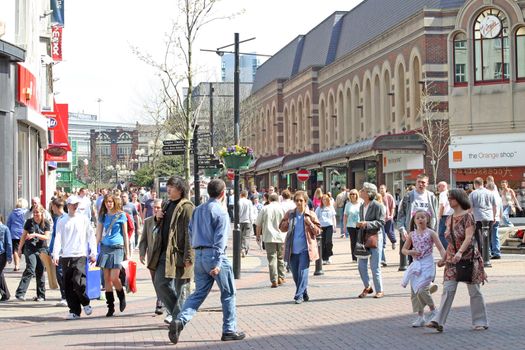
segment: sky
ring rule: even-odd
[[[148,122],[144,106],[152,102],[159,89],[159,80],[156,70],[140,60],[132,52],[131,47],[138,47],[141,52],[150,54],[157,60],[164,54],[166,34],[178,15],[177,0],[97,0],[83,1],[73,0],[65,2],[65,23],[63,33],[63,61],[54,67],[55,98],[58,103],[69,103],[69,112],[80,112],[100,115],[101,120],[133,122],[137,121]],[[214,49],[233,43],[235,31],[240,34],[240,40],[256,37],[251,41],[241,44],[239,51],[273,55],[300,34],[305,34],[335,11],[347,11],[359,4],[361,0],[222,0],[216,5],[215,16],[220,17],[238,13],[234,18],[212,22],[203,27],[194,45],[196,82],[220,81],[220,58],[215,53],[201,52],[200,49]]]

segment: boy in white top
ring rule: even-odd
[[[88,217],[77,212],[78,205],[80,201],[79,197],[73,196],[68,198],[66,203],[68,208],[68,215],[60,219],[57,223],[56,234],[53,252],[53,260],[57,266],[59,262],[62,266],[66,298],[69,309],[68,320],[74,320],[80,318],[81,310],[82,305],[87,316],[92,313],[92,309],[89,305],[90,301],[86,294],[86,258],[89,254],[89,261],[93,263],[96,261],[97,248],[95,235]]]
[[[437,184],[437,186],[439,193],[439,198],[438,221],[438,232],[439,238],[445,250],[449,242],[445,239],[444,234],[446,230],[446,221],[449,216],[453,214],[453,210],[450,206],[448,198],[448,184],[444,181],[442,181]]]

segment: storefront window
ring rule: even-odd
[[[454,40],[454,82],[459,84],[468,82],[467,59],[467,42],[466,35],[463,33],[455,35]]]
[[[19,124],[18,129],[18,147],[17,162],[18,166],[17,171],[18,175],[17,184],[18,194],[18,198],[24,198],[29,201],[30,194],[29,189],[29,162],[28,155],[29,151],[28,146],[29,132],[27,126]]]
[[[509,67],[510,58],[509,55],[508,21],[504,14],[500,10],[494,9],[487,9],[480,14],[475,23],[474,28],[475,72],[475,78],[477,82],[504,81],[508,80],[510,76]]]
[[[522,27],[517,30],[516,35],[516,57],[517,75],[518,79],[525,79],[525,27]]]

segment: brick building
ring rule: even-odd
[[[432,99],[442,104],[442,109],[447,110],[447,36],[454,23],[457,10],[463,1],[386,1],[367,0],[348,12],[336,12],[306,34],[297,37],[258,69],[251,96],[254,115],[245,117],[258,121],[257,131],[270,131],[270,138],[248,137],[246,143],[253,144],[259,158],[254,170],[254,181],[263,187],[273,184],[298,188],[294,173],[301,168],[311,170],[312,175],[306,186],[311,189],[320,186],[337,193],[337,183],[358,188],[364,181],[385,182],[392,191],[394,187],[403,188],[431,163],[425,155],[426,144],[415,131],[423,126],[420,110],[423,84],[432,80]]]

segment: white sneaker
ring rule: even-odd
[[[171,324],[173,317],[172,319],[172,315],[168,315],[164,318],[164,322],[169,325],[170,324]]]
[[[434,319],[434,318],[437,314],[438,313],[438,309],[436,307],[434,310],[430,311],[430,313],[425,317],[426,323],[428,323]]]
[[[332,264],[332,259],[330,256],[328,260],[327,259],[327,264]]]
[[[80,319],[80,316],[74,313],[70,313],[66,316],[66,320],[76,320]]]
[[[93,310],[91,306],[89,305],[87,305],[83,307],[85,314],[89,316],[90,315],[92,314]]]
[[[392,250],[395,250],[396,248],[396,242],[393,242],[392,245]]]
[[[413,321],[412,326],[413,327],[424,327],[425,325],[425,320],[423,316],[419,316]]]
[[[62,299],[55,305],[58,307],[65,307],[67,306],[67,302],[66,299]]]

